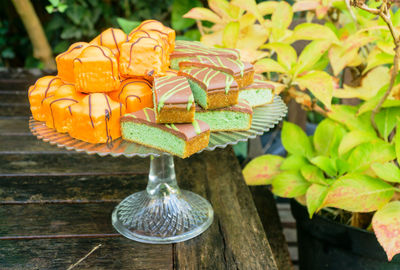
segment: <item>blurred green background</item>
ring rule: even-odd
[[[193,19],[183,19],[182,15],[195,6],[207,6],[207,1],[197,0],[83,0],[34,0],[32,3],[45,31],[47,37],[55,55],[66,50],[71,43],[78,41],[89,41],[102,31],[110,27],[116,27],[128,32],[139,24],[144,19],[156,19],[177,30],[177,39],[200,40],[200,35]],[[22,22],[10,0],[0,0],[0,56],[0,67],[9,67],[42,68],[42,63],[33,57],[32,46]]]

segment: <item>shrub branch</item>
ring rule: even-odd
[[[376,124],[375,119],[376,114],[379,112],[383,104],[390,94],[394,86],[397,74],[399,70],[400,45],[400,37],[392,22],[390,18],[390,11],[389,7],[390,5],[387,0],[383,0],[382,5],[378,9],[368,7],[363,1],[357,0],[353,0],[351,3],[352,5],[368,12],[372,14],[380,16],[384,21],[388,27],[392,36],[393,41],[395,46],[394,45],[395,56],[394,54],[393,66],[391,74],[390,82],[387,90],[380,100],[376,106],[372,111],[370,120],[373,127],[376,133],[381,137]]]

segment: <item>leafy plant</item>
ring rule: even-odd
[[[313,136],[308,136],[296,125],[284,122],[282,132],[282,142],[289,155],[285,158],[265,155],[252,160],[243,171],[246,181],[249,185],[256,184],[271,184],[273,193],[282,197],[295,198],[307,207],[310,218],[316,213],[332,213],[343,217],[340,221],[366,229],[372,228],[379,242],[385,250],[389,261],[400,252],[400,239],[398,235],[400,231],[400,169],[398,163],[400,159],[400,102],[398,92],[400,88],[399,64],[400,48],[400,36],[395,26],[397,22],[390,9],[390,2],[382,0],[377,8],[369,6],[364,1],[353,1],[351,4],[373,15],[372,29],[363,30],[362,37],[355,34],[340,40],[354,40],[358,55],[362,46],[367,46],[369,53],[365,55],[367,62],[361,67],[361,71],[366,69],[359,87],[351,87],[344,85],[343,89],[335,89],[333,94],[344,98],[357,97],[364,101],[358,105],[332,105],[330,110],[326,113],[327,118],[319,124]],[[392,56],[391,62],[386,55],[383,62],[373,58],[380,52]],[[387,44],[387,34],[391,35],[391,45]],[[381,35],[372,36],[378,28]],[[361,221],[360,216],[366,217],[367,223]],[[331,49],[339,44],[332,42]],[[375,66],[369,70],[372,61]],[[387,26],[385,31],[383,25]]]
[[[400,228],[395,222],[400,212],[399,203],[392,200],[399,196],[400,170],[394,163],[396,159],[396,146],[400,141],[391,143],[378,138],[371,127],[368,117],[356,118],[356,108],[351,106],[333,105],[330,118],[323,120],[318,126],[314,135],[308,137],[300,127],[288,122],[284,122],[282,132],[282,142],[288,154],[285,159],[271,155],[264,155],[252,160],[243,170],[246,182],[250,185],[271,184],[273,193],[279,196],[296,199],[305,204],[311,217],[322,209],[336,208],[355,213],[364,213],[375,212],[372,221],[372,226],[381,244],[387,253],[389,260],[400,251],[395,245],[400,239],[389,239],[386,235],[396,233]],[[379,112],[380,125],[387,123],[382,116],[385,112]],[[342,123],[345,116],[347,121]],[[339,123],[333,119],[340,119]]]

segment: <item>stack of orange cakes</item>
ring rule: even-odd
[[[219,131],[243,130],[251,127],[252,108],[272,101],[272,93],[268,84],[260,80],[253,80],[254,70],[252,65],[241,61],[237,50],[230,49],[208,48],[198,42],[175,41],[175,31],[154,20],[146,20],[128,34],[119,29],[111,28],[104,31],[90,42],[79,42],[72,44],[66,52],[59,54],[56,58],[58,72],[57,76],[46,76],[37,80],[35,84],[29,88],[28,93],[33,118],[38,121],[43,121],[49,127],[83,141],[91,143],[110,143],[122,135],[123,139],[131,141],[161,150],[184,158],[200,150],[208,145],[210,132]]]

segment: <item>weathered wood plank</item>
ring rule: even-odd
[[[94,175],[143,174],[148,173],[149,165],[149,158],[137,158],[115,157],[108,156],[100,157],[96,155],[76,154],[69,152],[65,154],[55,155],[41,154],[40,152],[37,154],[27,154],[21,155],[17,153],[5,155],[0,155],[0,176],[18,177],[23,176],[41,176],[46,175],[55,176],[59,175],[63,176],[68,175],[72,176],[75,175],[81,176],[86,175]]]
[[[223,252],[224,266],[228,269],[278,269],[274,260],[272,252],[264,232],[250,193],[245,183],[241,174],[240,167],[235,157],[231,148],[228,150],[222,150],[218,149],[212,152],[206,152],[201,155],[200,162],[205,164],[205,168],[206,180],[203,190],[206,194],[214,209],[216,218],[213,225],[214,227],[218,225],[219,234],[223,243]],[[179,267],[181,262],[188,262],[191,266],[201,265],[197,268],[201,269],[204,262],[202,259],[203,253],[198,250],[195,252],[190,252],[189,247],[183,248],[190,243],[181,243],[177,245],[177,263]],[[213,254],[216,249],[211,241],[203,244],[211,245],[209,247],[205,247],[201,250],[206,253],[206,257],[210,258],[210,250]],[[182,163],[189,162],[184,168],[198,166],[196,156],[188,160],[183,160]],[[191,180],[192,183],[197,180]]]
[[[74,269],[102,269],[106,270],[113,269],[135,269],[139,270],[156,269],[173,269],[172,252],[172,245],[151,245],[143,244],[131,241],[122,237],[116,238],[72,239],[49,239],[27,240],[10,241],[4,240],[0,240],[0,268],[5,270],[12,269],[66,269],[88,253],[96,246],[100,244],[103,245],[95,251]]]
[[[25,119],[14,119],[6,118],[0,119],[0,136],[8,136],[29,135],[33,136],[30,131],[29,128],[28,122],[29,120],[27,116]]]
[[[228,151],[217,150],[215,153],[208,153],[204,157],[207,164],[208,185],[210,192],[210,199],[215,207],[216,211],[221,211],[220,217],[222,232],[226,242],[230,247],[232,253],[235,257],[235,261],[238,268],[265,269],[273,269],[277,268],[275,260],[258,215],[250,192],[244,181],[238,162],[232,150]],[[251,249],[243,250],[243,246],[251,247]],[[259,254],[250,260],[257,253]]]
[[[111,223],[111,215],[112,211],[117,204],[115,201],[111,203],[65,204],[51,204],[1,205],[0,208],[0,240],[6,237],[17,236],[57,235],[95,234],[106,234],[115,233]]]
[[[10,116],[21,115],[26,116],[31,114],[30,108],[28,104],[24,103],[14,103],[11,105],[7,103],[0,103],[0,116]]]
[[[77,203],[111,201],[118,201],[135,192],[146,188],[147,174],[135,175],[128,174],[128,175],[111,175],[92,176],[88,175],[82,176],[58,176],[0,177],[0,205],[5,204],[50,203]]]
[[[185,242],[176,244],[174,250],[175,259],[174,260],[176,269],[229,269],[228,266],[232,266],[234,262],[232,257],[227,259],[225,256],[226,245],[220,231],[219,213],[215,211],[213,223],[210,228],[199,237]],[[192,191],[210,200],[207,183],[206,164],[205,166],[203,155],[196,155],[187,160],[183,160],[175,158],[176,171],[178,183],[181,188]]]
[[[26,90],[22,91],[18,90],[0,90],[0,103],[7,103],[11,105],[14,103],[23,103],[28,104],[28,91]]]
[[[280,270],[292,270],[293,266],[290,261],[290,257],[288,248],[285,237],[282,231],[283,229],[280,220],[275,200],[273,196],[268,187],[264,186],[254,186],[250,187],[254,200],[256,206],[262,223],[266,234],[277,264]]]

